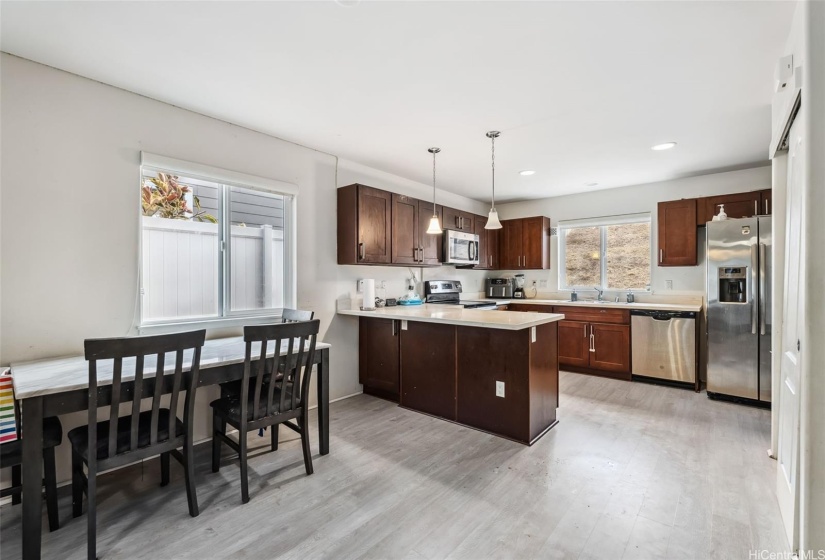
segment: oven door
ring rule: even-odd
[[[451,230],[446,230],[444,236],[444,247],[445,263],[449,264],[464,265],[475,265],[479,264],[478,251],[479,245],[478,236],[474,234]]]

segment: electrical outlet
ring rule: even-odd
[[[356,293],[363,293],[364,287],[364,280],[360,278],[357,282]]]
[[[539,287],[542,288],[547,288],[548,284],[548,283],[547,279],[543,279],[539,280]]]
[[[666,280],[666,289],[672,290],[673,288],[673,281],[671,280]]]
[[[496,396],[499,397],[504,398],[505,396],[505,386],[504,382],[500,381],[496,381]]]
[[[386,289],[386,281],[382,280],[381,280],[378,287],[382,289]]]

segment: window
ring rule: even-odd
[[[650,214],[641,214],[562,222],[559,225],[559,244],[560,272],[559,285],[561,289],[590,288],[597,286],[606,290],[650,290],[651,267]]]
[[[283,307],[294,307],[293,219],[294,186],[143,153],[141,172],[141,286],[140,291],[141,329],[172,323],[229,323],[234,319],[278,316]]]

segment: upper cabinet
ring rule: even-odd
[[[546,217],[529,217],[502,221],[503,228],[500,232],[499,247],[501,264],[500,268],[509,270],[530,269],[550,269],[550,219]]]
[[[760,192],[761,196],[760,215],[772,215],[772,189],[767,189]]]
[[[695,266],[697,262],[697,199],[685,199],[677,201],[662,202],[658,203],[658,247],[657,262],[659,266]]]
[[[338,264],[391,264],[392,260],[392,193],[358,184],[354,184],[338,189],[338,221],[337,226]]]
[[[420,237],[419,200],[410,197],[396,194],[392,194],[392,215],[391,219],[392,227],[392,264],[418,264],[421,241]]]
[[[700,215],[698,221],[699,225],[704,225],[714,217],[719,211],[723,204],[725,211],[729,219],[752,217],[760,214],[761,204],[761,195],[760,191],[751,192],[730,194],[708,197],[700,199],[701,208],[699,209]]]
[[[489,230],[485,229],[488,217],[476,215],[474,218],[475,232],[479,237],[479,264],[474,267],[475,269],[488,270],[494,270],[499,268],[499,232],[502,230]]]
[[[421,200],[419,200],[419,220],[418,224],[419,238],[419,264],[428,265],[439,265],[443,259],[443,234],[434,235],[426,233],[431,219],[433,215],[433,203]],[[436,215],[438,215],[440,223],[443,223],[443,207],[436,206]]]
[[[443,207],[443,215],[442,228],[446,229],[462,231],[469,233],[473,233],[475,231],[474,220],[474,215],[470,213],[446,207]]]

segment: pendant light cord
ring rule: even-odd
[[[492,146],[492,191],[491,206],[491,210],[495,210],[495,136],[491,136]]]
[[[437,152],[433,151],[433,217],[437,217],[436,204],[436,153]]]

